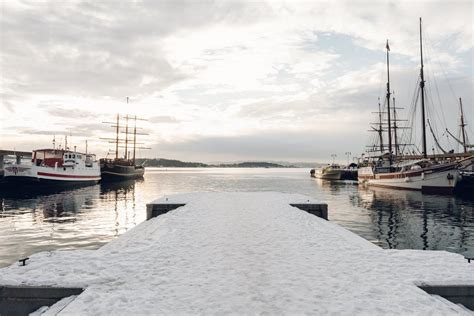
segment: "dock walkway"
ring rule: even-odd
[[[440,251],[384,250],[337,225],[289,205],[315,202],[301,195],[269,193],[198,193],[165,197],[154,203],[186,204],[176,209],[144,222],[98,250],[90,251],[62,251],[41,253],[31,256],[26,266],[13,265],[0,270],[0,285],[23,285],[86,288],[83,292],[62,309],[61,314],[117,315],[136,314],[218,314],[231,313],[246,314],[265,313],[274,314],[305,313],[324,314],[328,313],[349,314],[435,314],[470,313],[465,308],[427,293],[417,286],[428,285],[474,285],[474,264],[469,264],[461,255]]]

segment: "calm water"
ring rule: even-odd
[[[474,248],[474,199],[447,196],[423,195],[418,192],[377,189],[365,189],[354,184],[342,182],[333,183],[309,178],[309,169],[156,169],[148,168],[144,180],[108,185],[103,184],[45,195],[20,196],[0,192],[0,267],[8,265],[19,259],[37,252],[59,249],[95,249],[120,235],[146,219],[145,204],[164,195],[197,191],[272,191],[304,194],[329,203],[329,219],[382,247],[402,249],[407,248],[445,250],[459,253]]]

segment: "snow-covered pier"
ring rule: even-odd
[[[72,299],[60,301],[44,313],[111,315],[139,314],[218,313],[254,313],[375,314],[434,314],[471,313],[468,309],[435,295],[428,294],[430,288],[451,289],[452,295],[460,295],[459,300],[469,301],[474,282],[474,264],[470,264],[460,255],[442,251],[384,250],[339,226],[291,205],[314,205],[318,203],[304,196],[274,193],[196,193],[165,197],[150,204],[175,205],[162,211],[162,215],[153,217],[153,207],[148,209],[150,219],[97,250],[91,251],[61,251],[40,253],[32,256],[25,266],[14,265],[0,270],[0,286],[42,286],[66,288],[84,288],[83,292]]]

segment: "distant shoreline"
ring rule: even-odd
[[[146,167],[159,167],[164,168],[168,167],[179,168],[298,168],[297,166],[291,165],[284,165],[275,163],[265,162],[249,162],[233,163],[213,164],[209,164],[198,162],[185,162],[177,160],[158,158],[156,159],[137,159],[136,162],[139,165],[143,165]]]

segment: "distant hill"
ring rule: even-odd
[[[195,162],[185,162],[177,160],[158,158],[154,158],[156,159],[137,159],[136,162],[137,164],[146,166],[151,167],[209,167],[209,165],[203,163]]]
[[[240,168],[278,168],[293,167],[291,166],[285,166],[278,164],[274,163],[262,162],[241,162],[243,163],[228,164],[212,165],[210,166],[217,167],[221,167]]]
[[[177,167],[190,168],[199,167],[203,168],[210,167],[233,168],[282,168],[295,167],[293,166],[284,166],[279,164],[266,162],[245,162],[228,164],[224,163],[220,164],[208,164],[197,162],[185,162],[178,160],[159,158],[150,159],[144,158],[146,159],[137,159],[136,162],[137,164],[146,166],[151,167]]]

